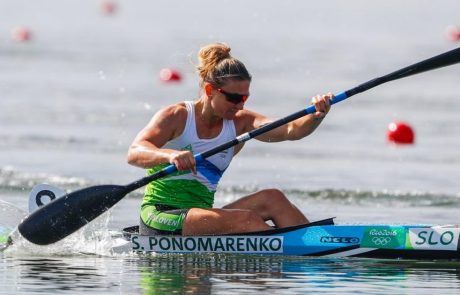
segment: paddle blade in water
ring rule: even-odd
[[[106,211],[124,197],[130,191],[126,186],[110,185],[101,185],[87,188],[70,193],[47,204],[34,212],[22,221],[18,228],[21,235],[34,244],[43,245],[48,245],[63,239]]]

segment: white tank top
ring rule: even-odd
[[[182,134],[165,144],[164,148],[180,150],[191,150],[193,154],[202,153],[222,144],[234,139],[236,136],[236,130],[233,120],[223,120],[223,126],[221,131],[216,137],[209,139],[202,139],[198,137],[195,118],[194,101],[184,101],[188,112],[186,123]],[[175,176],[171,179],[182,179],[197,180],[202,184],[206,186],[210,192],[215,192],[219,181],[225,171],[229,165],[234,155],[234,148],[232,147],[207,158],[197,164],[197,176],[190,173]]]

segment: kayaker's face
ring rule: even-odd
[[[230,81],[221,87],[213,89],[213,97],[215,97],[215,103],[216,111],[221,112],[222,117],[226,119],[231,120],[235,117],[236,113],[244,108],[244,105],[248,98],[249,94],[250,81],[245,80],[243,81]]]

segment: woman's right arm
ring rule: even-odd
[[[187,111],[184,104],[177,104],[165,108],[157,112],[146,126],[138,134],[129,148],[127,159],[129,164],[143,168],[150,168],[163,163],[167,163],[174,164],[180,170],[190,170],[195,171],[195,160],[192,153],[188,151],[180,151],[162,148],[168,141],[180,135],[184,129],[187,116]]]

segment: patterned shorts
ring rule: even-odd
[[[160,234],[165,235],[182,235],[182,228],[187,214],[190,209],[180,209],[165,205],[156,204],[158,205],[150,205],[144,206],[141,210],[140,218],[141,220],[139,230],[140,234],[147,235],[156,235]]]

